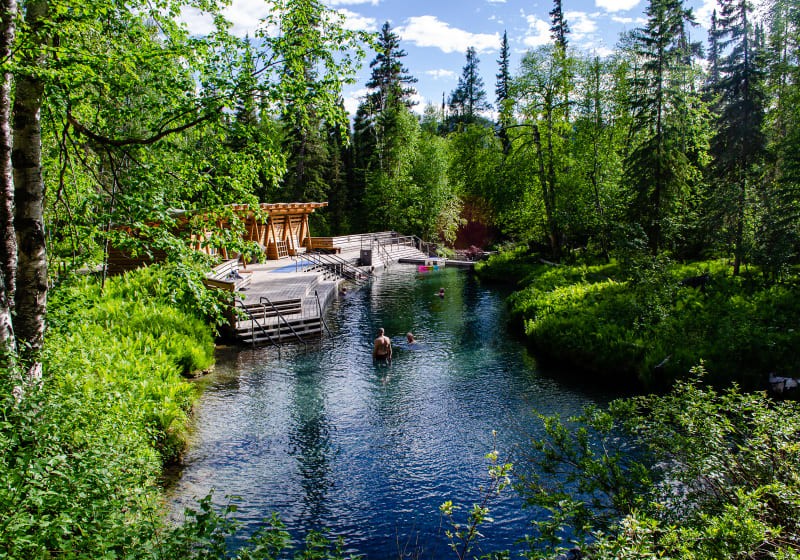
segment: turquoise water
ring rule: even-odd
[[[274,348],[220,350],[216,373],[203,380],[204,392],[196,407],[196,425],[183,472],[168,493],[174,512],[213,490],[215,503],[227,503],[226,495],[239,496],[237,518],[244,523],[243,537],[259,527],[275,510],[297,538],[308,528],[330,527],[331,534],[344,536],[347,550],[370,559],[399,558],[398,550],[421,551],[430,558],[450,556],[438,506],[448,499],[462,506],[460,522],[466,520],[466,510],[480,498],[479,486],[488,484],[486,453],[496,444],[501,456],[525,450],[529,436],[540,433],[533,412],[572,414],[588,403],[608,401],[609,396],[557,381],[552,372],[544,374],[522,346],[508,336],[502,295],[480,284],[468,273],[452,269],[419,273],[416,267],[397,265],[372,284],[337,301],[326,317],[335,335],[308,348],[286,346],[280,356]],[[482,527],[484,551],[509,548],[528,531],[532,512],[521,508],[521,501],[510,489],[489,505],[495,522]],[[379,326],[395,341],[392,365],[374,365],[371,358],[372,342]],[[414,349],[404,346],[405,332],[413,332],[421,344]],[[445,298],[435,295],[444,286]]]

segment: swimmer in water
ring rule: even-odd
[[[441,297],[442,298],[444,298],[445,294],[443,286],[439,291],[437,295]]]
[[[411,345],[416,343],[416,341],[414,338],[413,334],[409,332],[406,336],[407,340],[407,344]]]
[[[392,352],[391,342],[389,338],[385,336],[383,328],[378,328],[378,337],[374,340],[373,357],[373,361],[385,361],[389,364],[391,362]]]

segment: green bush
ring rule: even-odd
[[[702,560],[800,558],[800,423],[800,408],[793,402],[775,403],[760,393],[744,394],[735,388],[719,393],[694,383],[680,382],[668,395],[617,400],[605,410],[590,408],[567,421],[541,415],[546,437],[533,443],[537,453],[527,455],[516,467],[521,480],[517,487],[529,506],[539,511],[530,537],[528,559],[549,559],[566,547],[578,545],[588,558],[633,560],[667,558]],[[702,380],[703,368],[695,368],[692,376]]]
[[[640,258],[624,272],[616,263],[598,266],[553,266],[533,263],[531,256],[518,253],[498,256],[481,270],[480,276],[514,278],[520,289],[508,298],[512,322],[525,333],[531,346],[543,357],[590,372],[607,381],[634,380],[651,389],[666,389],[676,380],[685,377],[693,364],[705,359],[711,382],[721,385],[736,381],[749,388],[762,386],[769,372],[787,376],[800,376],[800,366],[794,357],[800,340],[800,298],[794,285],[770,285],[753,270],[749,278],[731,277],[722,262],[711,261],[680,265],[662,259]],[[678,285],[681,279],[697,275],[708,270],[712,281],[703,290]]]
[[[214,317],[219,303],[208,293],[195,293],[194,271],[175,265],[142,269],[107,281],[105,293],[91,277],[71,277],[51,293],[50,322],[44,357],[45,375],[42,387],[29,387],[20,401],[16,396],[13,376],[0,375],[0,559],[142,559],[163,558],[204,559],[229,557],[227,542],[240,526],[230,515],[236,511],[235,503],[215,510],[208,495],[195,510],[185,511],[186,521],[177,527],[166,524],[159,482],[164,463],[177,460],[184,446],[186,428],[196,391],[181,375],[208,367],[213,362],[213,330],[201,317]],[[235,557],[244,560],[285,558],[291,541],[282,525],[273,517]],[[344,559],[341,543],[311,531],[297,557]],[[200,307],[207,300],[212,308]]]

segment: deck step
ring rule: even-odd
[[[286,321],[272,319],[269,323],[260,322],[254,325],[251,321],[244,321],[237,323],[235,331],[238,336],[250,336],[251,331],[261,332],[259,325],[270,334],[280,330],[284,330],[291,333],[291,328],[298,332],[302,329],[306,329],[309,325],[317,327],[321,324],[320,318],[311,316],[307,317],[302,317],[294,316],[292,317],[285,317]]]
[[[265,328],[266,333],[268,333],[269,337],[259,329],[255,329],[252,333],[249,329],[243,333],[237,333],[237,338],[241,343],[248,344],[265,344],[270,342],[269,336],[274,341],[289,342],[293,341],[298,342],[295,333],[304,341],[310,337],[319,337],[322,333],[322,325],[320,320],[317,318],[305,320],[301,323],[296,323],[292,324],[294,332],[282,323],[280,328],[274,327]]]

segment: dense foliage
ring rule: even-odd
[[[472,46],[450,104],[413,113],[414,76],[401,62],[406,53],[387,22],[376,39],[347,29],[342,16],[316,0],[276,0],[252,37],[236,37],[221,2],[202,0],[114,1],[0,0],[0,363],[0,480],[0,554],[9,557],[220,557],[236,524],[214,512],[207,498],[181,529],[164,528],[155,485],[161,466],[179,456],[194,392],[181,376],[211,365],[213,323],[224,309],[198,282],[207,263],[195,262],[173,226],[174,210],[204,210],[200,229],[227,221],[230,203],[329,200],[313,225],[319,235],[393,229],[460,246],[471,243],[520,245],[523,249],[496,257],[481,275],[520,282],[511,301],[513,319],[541,354],[590,371],[603,380],[633,379],[645,386],[664,390],[703,359],[713,383],[759,387],[769,373],[795,377],[800,311],[796,273],[800,242],[800,7],[788,0],[771,0],[759,14],[747,1],[722,0],[712,20],[705,65],[700,46],[689,41],[694,16],[681,0],[649,0],[645,25],[623,36],[613,54],[602,59],[575,50],[560,0],[551,11],[553,43],[526,52],[514,73],[506,34],[500,46],[495,124],[478,71],[478,53]],[[613,492],[589,509],[570,494],[546,497],[534,486],[532,501],[572,518],[574,535],[593,537],[598,557],[791,557],[797,550],[797,513],[794,409],[733,392],[721,396],[686,384],[669,396],[617,404],[607,413],[591,412],[581,420],[602,437],[624,432],[636,442],[644,463],[599,462],[613,469]],[[47,303],[57,270],[105,267],[110,242],[142,252],[165,250],[170,264],[109,281],[67,275]],[[350,125],[340,97],[370,43],[377,47],[366,95]],[[241,558],[276,557],[288,544],[286,532],[274,519]],[[303,557],[342,556],[336,545],[312,533]],[[193,36],[179,18],[188,9],[207,17],[207,34]],[[580,473],[600,475],[590,443],[582,438]],[[549,423],[565,458],[576,458],[566,431]],[[234,228],[208,242],[244,250]],[[702,291],[679,281],[708,272]],[[478,242],[469,237],[477,223],[487,232]],[[541,535],[557,535],[559,516]]]
[[[49,384],[20,401],[15,398],[10,376],[3,379],[2,469],[0,550],[8,558],[62,556],[104,557],[117,552],[123,557],[131,553],[123,550],[143,546],[142,540],[152,540],[159,517],[156,484],[164,462],[175,460],[183,448],[188,416],[195,392],[180,374],[210,367],[213,360],[212,329],[198,316],[171,304],[171,271],[145,270],[109,281],[104,295],[94,277],[76,278],[56,291],[51,332],[45,350],[45,369]]]
[[[10,376],[0,379],[0,558],[221,558],[227,556],[227,539],[238,531],[233,502],[219,510],[208,495],[185,514],[185,522],[178,526],[166,525],[160,488],[163,464],[180,459],[196,388],[183,377],[213,364],[213,333],[192,298],[192,281],[201,271],[179,270],[177,266],[144,269],[109,280],[103,293],[95,277],[74,277],[57,288],[52,301],[51,330],[45,350],[45,374],[50,382],[20,400]],[[272,518],[236,556],[245,559],[285,557],[294,542],[279,520]],[[344,558],[340,544],[312,531],[301,548],[301,558]]]
[[[545,513],[541,521],[535,523],[528,558],[551,558],[568,543],[580,546],[588,558],[642,559],[657,558],[718,559],[752,559],[797,558],[800,553],[800,486],[798,482],[798,405],[793,402],[774,403],[760,394],[743,394],[735,387],[720,393],[692,383],[680,383],[669,395],[630,398],[613,402],[607,410],[590,409],[571,419],[543,418],[548,436],[534,443],[538,454],[527,457],[519,488],[529,505]],[[702,366],[692,371],[695,378],[702,378]]]
[[[720,384],[736,381],[749,388],[765,387],[768,373],[790,377],[800,375],[794,353],[800,338],[796,325],[800,319],[800,300],[795,283],[773,284],[755,270],[743,276],[732,276],[727,265],[717,260],[681,265],[647,257],[628,262],[592,265],[552,266],[519,251],[497,255],[479,267],[479,274],[488,279],[518,279],[517,290],[509,299],[512,319],[542,356],[590,373],[603,382],[628,383],[635,380],[649,389],[663,389],[687,375],[693,364],[705,359],[710,381]],[[699,278],[701,285],[694,287],[680,284],[686,278]]]

